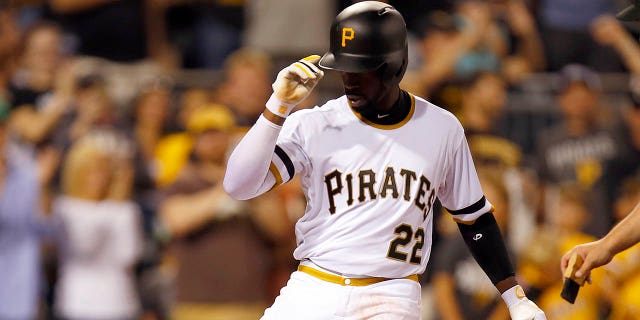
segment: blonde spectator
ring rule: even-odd
[[[56,316],[66,319],[136,319],[139,312],[139,305],[132,268],[141,254],[141,234],[138,207],[129,200],[133,175],[130,145],[126,140],[110,132],[93,132],[75,142],[66,157],[62,171],[62,195],[56,198],[53,205],[53,213],[61,221],[64,231],[59,240],[60,265],[56,291],[55,312]]]

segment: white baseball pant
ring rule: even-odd
[[[301,266],[305,271],[296,270],[271,307],[267,308],[261,320],[297,320],[301,319],[312,320],[354,320],[358,319],[377,320],[419,320],[421,312],[421,288],[415,277],[381,281],[370,278],[346,278],[319,268],[305,266]],[[366,285],[367,282],[376,282],[371,284]]]

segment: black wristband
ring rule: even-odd
[[[511,262],[503,239],[496,221],[492,213],[489,212],[479,217],[473,224],[469,225],[458,223],[458,227],[469,250],[477,262],[490,279],[494,285],[503,280],[514,275],[515,273]]]

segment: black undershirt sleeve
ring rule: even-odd
[[[474,223],[470,225],[458,223],[458,227],[466,244],[472,255],[480,266],[490,279],[494,285],[503,280],[515,275],[514,269],[511,262],[502,236],[496,221],[492,213],[489,212],[479,217]]]

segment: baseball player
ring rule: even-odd
[[[262,319],[420,319],[420,288],[417,275],[424,271],[430,254],[433,215],[432,206],[436,197],[452,213],[469,248],[480,265],[501,293],[513,319],[546,319],[544,313],[527,298],[517,282],[489,202],[483,195],[461,125],[452,114],[399,88],[407,63],[407,30],[403,18],[392,6],[376,1],[363,1],[346,8],[335,19],[330,30],[330,50],[322,57],[312,56],[299,60],[281,71],[273,84],[274,93],[267,102],[264,113],[237,146],[230,157],[224,181],[224,189],[236,199],[250,199],[299,176],[307,199],[306,213],[296,223],[297,246],[293,255],[301,264]],[[321,68],[340,71],[346,94],[313,109],[299,111],[289,116],[290,111],[308,95],[324,74]]]

